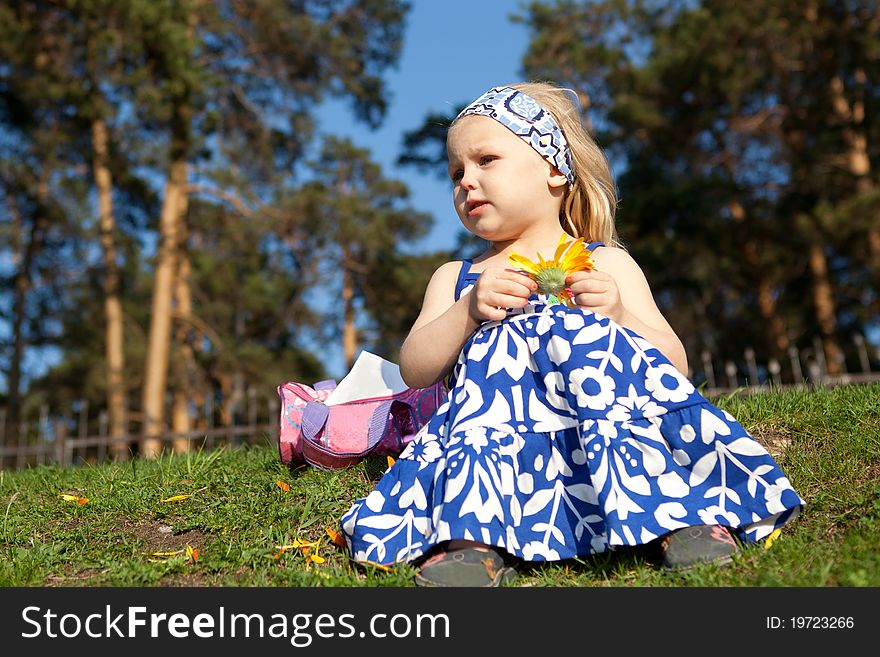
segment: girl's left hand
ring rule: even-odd
[[[566,282],[574,298],[576,305],[587,309],[620,323],[623,318],[625,311],[615,279],[608,274],[597,270],[575,272],[566,278]]]

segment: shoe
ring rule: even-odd
[[[425,587],[499,587],[510,583],[516,578],[516,570],[511,566],[506,564],[503,556],[495,549],[480,549],[472,547],[466,547],[447,551],[443,550],[430,557],[424,562],[415,578],[415,585]]]
[[[663,553],[662,564],[664,568],[675,569],[688,569],[700,563],[713,563],[721,565],[732,562],[734,555],[740,552],[735,539],[728,528],[720,525],[700,525],[682,528],[671,532],[662,539],[661,545]]]

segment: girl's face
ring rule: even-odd
[[[549,226],[558,229],[558,215],[566,183],[565,177],[523,140],[492,118],[473,115],[464,117],[449,130],[447,138],[448,172],[453,184],[453,198],[455,209],[464,226],[472,233],[486,240],[495,242],[517,239],[532,231],[544,229]]]

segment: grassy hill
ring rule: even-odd
[[[260,446],[67,469],[43,466],[20,472],[0,471],[0,586],[171,586],[411,586],[414,569],[407,565],[391,570],[353,565],[343,550],[333,544],[327,532],[357,497],[367,494],[386,467],[385,458],[373,458],[347,471],[325,472],[305,466],[291,471],[280,462],[275,444],[268,439]],[[734,396],[713,401],[733,414],[774,456],[809,506],[798,520],[786,527],[772,547],[751,546],[729,567],[704,566],[680,575],[660,571],[650,548],[623,550],[591,558],[525,568],[516,586],[586,587],[609,586],[773,586],[839,587],[880,586],[880,385]]]

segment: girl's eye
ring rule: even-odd
[[[450,177],[453,182],[456,182],[460,180],[463,176],[463,171],[462,169],[458,169],[451,174]]]
[[[484,165],[488,164],[497,159],[497,156],[487,155],[486,156],[482,156],[480,159],[480,165]]]

